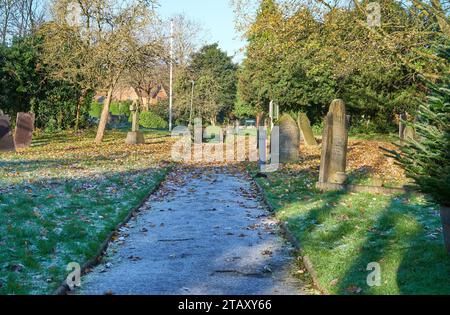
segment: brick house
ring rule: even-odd
[[[141,94],[142,98],[143,105],[145,110],[149,110],[153,106],[157,105],[161,101],[168,100],[168,95],[163,85],[159,85],[154,88],[150,88],[146,91],[145,89],[139,89],[139,93]],[[115,90],[112,97],[112,101],[139,101],[139,96],[135,88],[128,86],[120,87]],[[94,100],[102,104],[106,98],[107,92],[101,91],[94,96]]]

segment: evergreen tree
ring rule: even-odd
[[[238,104],[241,108],[249,106],[255,108],[255,112],[259,112],[268,109],[269,103],[274,96],[274,86],[280,80],[275,74],[279,71],[282,56],[276,52],[278,38],[278,34],[282,25],[282,16],[277,5],[274,0],[263,0],[260,5],[256,19],[246,34],[248,42],[247,55],[243,63],[243,67],[240,73],[238,82],[239,98],[240,103]]]
[[[414,179],[422,191],[431,195],[439,202],[444,205],[450,206],[450,75],[441,82],[437,84],[430,84],[431,93],[426,103],[421,104],[418,114],[417,122],[414,125],[418,138],[410,140],[401,148],[403,154],[396,157],[405,168],[408,176]],[[450,49],[446,49],[443,53],[448,61],[450,59]]]
[[[192,79],[195,83],[194,94],[193,115],[198,116],[214,124],[217,120],[222,121],[232,112],[236,97],[237,64],[233,63],[232,58],[219,48],[218,44],[213,44],[204,46],[197,52],[192,55],[190,64],[185,71],[181,72],[175,85],[176,105],[176,110],[178,119],[187,121],[190,116],[190,106],[192,94]]]

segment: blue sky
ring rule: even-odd
[[[190,18],[195,20],[205,29],[207,42],[218,42],[220,47],[232,56],[237,55],[234,61],[240,61],[242,57],[238,50],[244,46],[244,42],[239,37],[234,28],[234,14],[230,5],[229,0],[158,0],[160,6],[158,10],[164,17],[169,17],[175,14],[184,13]]]

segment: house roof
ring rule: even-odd
[[[159,84],[150,91],[150,92],[144,89],[141,90],[142,96],[143,98],[147,98],[156,99],[161,91],[164,93],[165,97],[169,97],[166,91],[166,89],[163,84]],[[116,89],[113,94],[113,99],[122,98],[122,96],[127,94],[127,93],[136,95],[134,88],[130,86],[124,86]],[[108,92],[104,90],[100,90],[95,93],[94,99],[98,100],[102,98],[106,98]]]

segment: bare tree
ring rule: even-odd
[[[46,34],[45,47],[46,51],[45,56],[47,62],[51,67],[55,76],[71,80],[83,86],[83,90],[105,90],[107,94],[100,120],[96,139],[97,143],[102,142],[109,114],[109,108],[115,88],[123,77],[148,50],[143,42],[145,31],[152,20],[153,11],[150,5],[152,1],[140,0],[129,1],[97,0],[58,0],[53,6],[54,23],[51,23],[43,30]]]
[[[1,41],[4,46],[6,43],[14,37],[22,37],[37,30],[37,27],[42,24],[45,18],[47,1],[45,0],[0,0],[0,23],[1,27],[0,31]]]
[[[141,34],[139,43],[140,47],[140,53],[123,75],[121,83],[127,86],[131,86],[139,98],[139,102],[143,110],[148,110],[150,106],[151,95],[159,85],[167,86],[169,82],[169,67],[170,57],[165,34],[163,31],[163,21],[156,16],[154,16],[144,32]]]
[[[205,39],[206,35],[204,30],[201,25],[194,20],[190,19],[184,14],[179,14],[172,17],[174,24],[174,53],[175,63],[179,66],[183,68],[187,66],[189,62],[191,55],[206,43]]]
[[[0,14],[1,32],[1,36],[2,44],[5,45],[8,37],[8,33],[11,23],[12,17],[14,13],[13,10],[14,10],[15,2],[14,0],[0,0]]]

